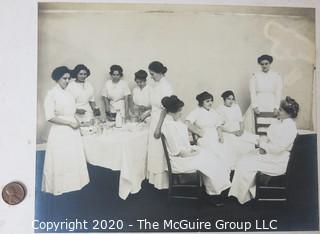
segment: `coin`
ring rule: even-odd
[[[23,201],[26,195],[26,191],[25,187],[22,183],[18,182],[11,182],[4,187],[2,191],[2,197],[5,202],[10,205],[15,205]]]

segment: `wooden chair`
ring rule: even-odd
[[[256,175],[256,201],[261,202],[281,202],[285,205],[287,205],[288,199],[288,183],[290,175],[293,170],[294,164],[294,158],[296,154],[295,151],[295,146],[297,141],[298,135],[294,142],[293,147],[290,153],[288,164],[285,173],[281,175],[277,176],[270,176],[258,171]]]
[[[255,129],[255,133],[258,135],[266,135],[267,133],[266,129],[270,126],[271,123],[259,123],[259,118],[275,118],[274,113],[272,112],[260,112],[260,114],[258,114],[254,113],[254,119]]]
[[[170,161],[170,157],[167,148],[165,136],[161,133],[161,139],[166,159],[168,169],[169,181],[168,197],[168,201],[171,202],[172,198],[180,199],[195,199],[200,201],[201,200],[202,188],[202,183],[201,176],[199,171],[197,171],[190,173],[176,173],[172,172],[171,162]],[[190,192],[191,188],[196,195],[191,196],[191,195],[186,194],[186,192]],[[180,190],[180,193],[177,192]]]

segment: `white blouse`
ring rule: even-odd
[[[159,110],[161,110],[162,107],[161,102],[162,98],[166,96],[171,96],[173,93],[172,87],[171,86],[165,77],[164,77],[159,81],[154,83],[152,87],[150,99],[151,104],[152,108],[152,111]]]
[[[117,109],[121,109],[122,114],[124,114],[124,97],[129,95],[131,94],[130,90],[126,81],[122,80],[116,83],[112,82],[112,80],[107,80],[101,92],[101,95],[110,99],[110,110],[115,113]]]
[[[262,111],[273,111],[274,108],[279,108],[282,92],[282,79],[278,73],[271,71],[266,73],[262,72],[258,72],[254,73],[250,81],[250,85],[249,90],[250,88],[251,102],[252,108],[258,107]]]
[[[79,108],[87,109],[89,102],[93,102],[95,101],[94,96],[94,90],[92,85],[88,82],[80,83],[81,82],[72,81],[74,82],[70,82],[66,89],[68,91],[74,96],[76,103],[76,107]]]
[[[228,107],[223,104],[219,106],[216,110],[217,112],[221,117],[224,123],[223,126],[227,131],[236,131],[240,130],[240,122],[244,121],[243,120],[241,110],[238,104],[234,103],[233,103],[231,107]]]
[[[55,117],[74,117],[75,111],[76,111],[75,100],[73,96],[68,92],[64,89],[63,89],[57,84],[54,88],[49,91],[45,98],[44,104],[45,116],[46,120],[49,120]]]
[[[140,87],[136,87],[132,90],[133,100],[133,101],[135,105],[139,105],[147,107],[150,107],[151,105],[151,100],[150,102],[151,94],[151,87],[148,85],[146,85],[142,90]]]
[[[161,130],[163,134],[164,134],[166,138],[166,142],[168,146],[168,152],[170,156],[177,156],[183,151],[189,151],[191,150],[191,146],[189,142],[188,132],[188,128],[186,124],[182,123],[180,120],[175,122],[171,115],[167,115],[165,119]]]
[[[197,108],[190,112],[188,116],[187,115],[186,120],[191,122],[193,124],[197,125],[199,128],[204,129],[211,128],[215,128],[221,125],[223,122],[221,118],[215,110],[209,110],[209,111],[202,107],[197,107]]]
[[[287,151],[289,155],[289,152],[293,145],[294,140],[297,135],[297,130],[296,125],[293,119],[290,118],[282,120],[278,120],[269,126],[271,127],[268,128],[267,135],[268,141],[262,142],[259,146],[264,149],[269,154],[282,154],[280,153]]]

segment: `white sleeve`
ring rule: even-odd
[[[270,142],[268,143],[261,143],[260,146],[262,148],[268,153],[271,154],[278,154],[284,151],[289,151],[297,135],[297,130],[294,124],[288,124],[286,128],[287,128],[284,134],[278,135],[280,136],[275,136],[274,138],[270,138]]]
[[[107,83],[106,81],[101,91],[101,96],[106,97],[108,97]]]
[[[238,120],[240,122],[244,121],[243,120],[243,118],[241,110],[239,105],[237,104],[235,109],[236,111],[235,115],[236,114],[235,118],[236,116],[236,120]]]
[[[94,102],[95,100],[94,94],[94,90],[93,86],[89,83],[87,84],[89,84],[90,94],[89,98],[89,102]]]
[[[55,117],[55,100],[54,96],[52,92],[49,92],[45,98],[44,105],[45,117],[47,121]]]
[[[251,107],[253,108],[257,107],[256,98],[256,78],[254,73],[253,76],[250,80],[249,86],[251,101]]]
[[[184,151],[184,145],[179,139],[179,133],[176,132],[176,130],[172,124],[164,124],[162,127],[162,132],[164,135],[166,139],[166,144],[168,148],[169,153],[174,156],[176,156],[180,154],[183,149]]]
[[[131,93],[131,92],[127,83],[127,81],[126,83],[124,80],[123,85],[124,96],[130,95]]]
[[[197,110],[199,109],[196,109],[192,111],[187,115],[188,116],[184,119],[187,121],[192,122],[190,123],[194,124],[198,118],[198,112]]]

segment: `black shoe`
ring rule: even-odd
[[[208,202],[216,207],[223,207],[224,205],[224,204],[220,198],[214,197],[209,197],[208,200]]]

